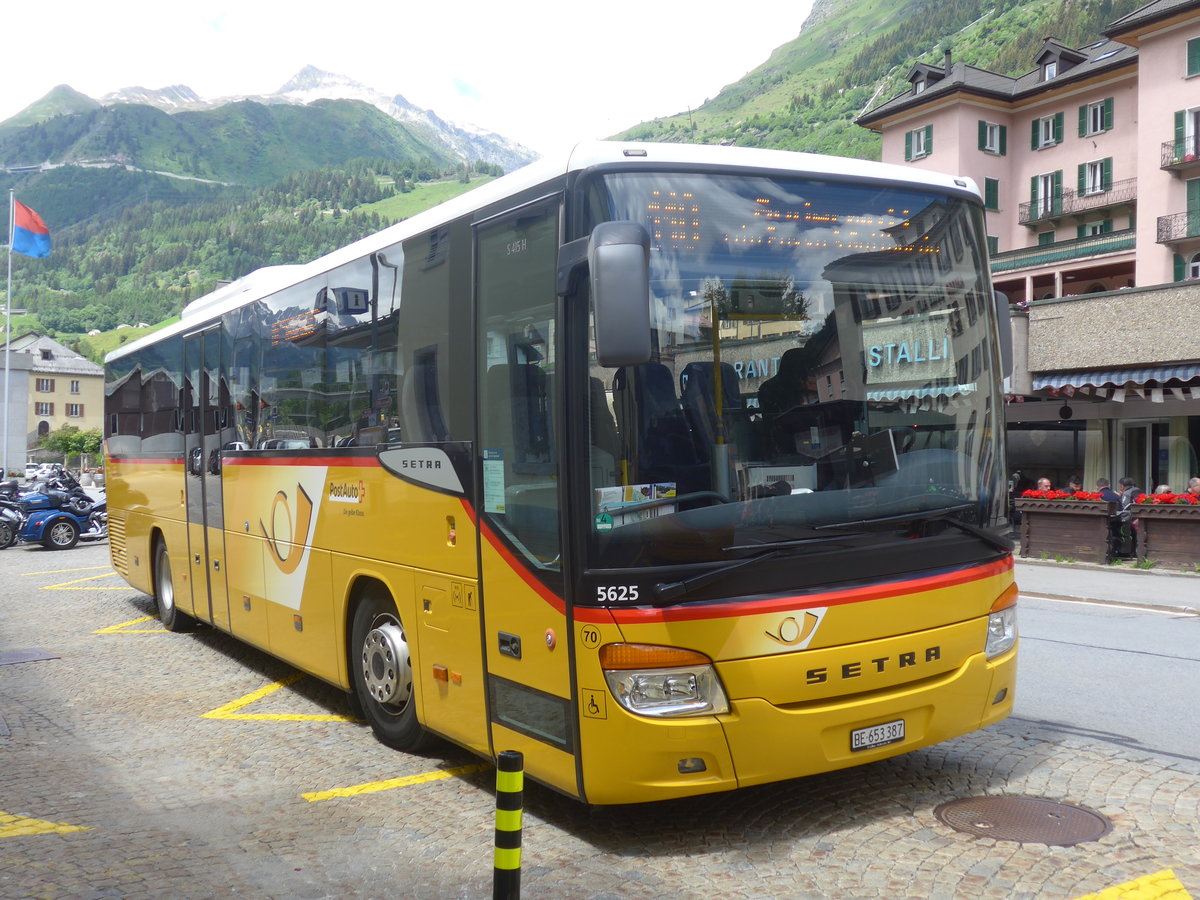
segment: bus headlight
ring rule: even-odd
[[[991,659],[1008,651],[1015,645],[1017,638],[1017,623],[1016,610],[1017,588],[1014,584],[999,597],[989,614],[987,636],[985,644],[985,657]]]
[[[637,644],[609,644],[600,649],[600,662],[611,693],[624,708],[636,714],[651,717],[679,717],[720,714],[729,712],[728,700],[711,660],[698,652],[677,648]]]

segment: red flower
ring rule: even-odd
[[[1135,502],[1154,505],[1195,505],[1200,504],[1200,497],[1187,493],[1178,494],[1171,492],[1163,492],[1165,493],[1150,495],[1142,494],[1137,497]]]

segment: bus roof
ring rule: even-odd
[[[706,165],[804,175],[905,184],[941,192],[980,194],[972,179],[919,169],[851,158],[777,150],[697,144],[591,141],[578,144],[565,155],[547,157],[304,264],[263,267],[190,302],[184,309],[179,322],[111,351],[104,360],[108,362],[208,321],[250,302],[402,241],[445,222],[464,216],[565,174],[600,166],[619,166],[631,169]]]

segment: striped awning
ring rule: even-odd
[[[1200,378],[1200,363],[1181,364],[1118,370],[1089,370],[1065,373],[1054,373],[1032,376],[1033,390],[1090,387],[1122,387],[1126,385],[1143,386],[1152,382],[1161,385],[1168,382],[1186,382]]]
[[[895,387],[888,389],[866,391],[866,397],[867,401],[883,401],[924,400],[932,398],[951,398],[966,394],[974,393],[977,388],[976,383],[938,386],[929,385],[906,387]]]

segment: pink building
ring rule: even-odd
[[[1008,416],[1011,460],[1029,478],[1046,473],[1063,485],[1070,474],[1116,479],[1128,473],[1147,489],[1164,482],[1179,489],[1200,467],[1200,346],[1195,339],[1200,306],[1200,246],[1200,0],[1155,0],[1110,25],[1095,42],[1073,49],[1047,37],[1025,75],[1009,77],[945,59],[942,66],[916,63],[909,76],[911,88],[859,117],[858,124],[882,134],[882,160],[972,177],[984,196],[994,284],[1018,308],[1013,327],[1017,361]]]

